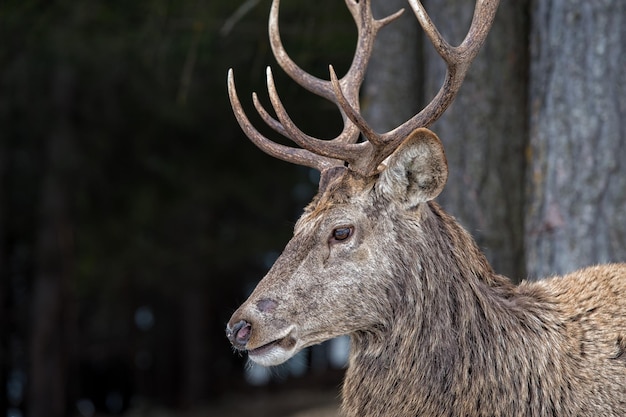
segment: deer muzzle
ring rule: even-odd
[[[240,351],[246,351],[250,360],[264,366],[270,366],[279,364],[285,361],[291,357],[299,350],[297,346],[298,342],[296,326],[282,324],[276,328],[258,319],[254,320],[247,319],[236,313],[226,327],[226,335],[234,348]],[[261,303],[260,310],[270,311],[275,307],[275,303]]]

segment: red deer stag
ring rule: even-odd
[[[308,136],[295,126],[278,98],[271,71],[267,70],[268,91],[277,118],[272,117],[253,94],[254,105],[266,124],[300,146],[296,149],[269,141],[250,124],[237,97],[231,70],[228,79],[229,95],[237,120],[248,137],[263,151],[284,160],[314,168],[321,172],[319,191],[295,226],[294,235],[277,261],[227,325],[226,334],[235,348],[247,352],[251,360],[265,366],[281,364],[302,349],[340,335],[351,335],[351,352],[342,392],[342,409],[346,416],[613,416],[626,417],[626,264],[598,266],[537,282],[523,282],[517,286],[494,272],[469,234],[434,201],[446,183],[447,165],[441,141],[427,128],[444,112],[455,96],[469,66],[484,41],[494,17],[499,0],[478,0],[469,32],[458,48],[449,45],[435,28],[418,0],[410,0],[411,8],[448,68],[441,90],[423,110],[395,129],[381,135],[372,130],[359,113],[359,91],[377,31],[399,16],[400,12],[380,20],[373,18],[368,0],[345,0],[358,28],[358,44],[351,67],[341,80],[330,67],[330,82],[306,74],[287,56],[278,32],[278,0],[274,0],[268,22],[271,45],[279,65],[301,86],[337,104],[345,120],[342,132],[334,140],[321,140]]]

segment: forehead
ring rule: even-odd
[[[371,177],[365,177],[346,169],[336,174],[331,178],[327,180],[326,184],[321,188],[316,196],[310,204],[305,208],[304,217],[316,217],[329,210],[339,206],[358,205],[364,201],[368,191],[373,185],[374,179]]]

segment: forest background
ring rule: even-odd
[[[298,366],[276,370],[255,386],[242,356],[234,355],[222,331],[230,315],[267,270],[290,237],[293,224],[318,187],[314,172],[267,157],[245,138],[232,115],[226,91],[226,71],[232,66],[245,108],[253,115],[249,93],[257,90],[266,105],[265,65],[274,66],[279,92],[296,123],[312,136],[331,138],[342,128],[335,106],[304,91],[277,69],[266,36],[270,0],[223,0],[61,1],[7,0],[0,3],[0,406],[8,417],[124,414],[155,415],[151,410],[204,410],[202,415],[217,415],[219,409],[239,414],[253,403],[256,415],[284,415],[323,401],[311,393],[328,390],[335,400],[343,371],[333,363],[328,346],[307,352]],[[497,270],[517,280],[566,272],[595,262],[626,261],[626,1],[502,0],[492,32],[472,67],[455,103],[432,129],[444,140],[450,167],[449,184],[439,200],[475,237]],[[445,69],[404,1],[373,1],[376,16],[381,17],[405,7],[404,17],[381,32],[362,95],[365,116],[379,132],[393,128],[414,114],[438,91]],[[308,71],[326,80],[329,62],[342,74],[350,63],[356,40],[356,30],[343,1],[283,1],[280,18],[284,43],[292,58]],[[424,1],[437,27],[452,44],[459,44],[468,28],[475,2],[468,0]],[[257,117],[252,120],[269,134]]]

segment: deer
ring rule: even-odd
[[[245,135],[261,150],[282,160],[320,171],[319,190],[296,223],[290,242],[244,303],[232,314],[225,332],[233,347],[264,367],[281,364],[306,347],[346,334],[352,342],[342,389],[342,412],[347,417],[382,416],[614,416],[626,416],[626,263],[591,266],[568,274],[514,284],[510,279],[495,272],[469,233],[434,201],[446,184],[448,169],[442,142],[429,127],[441,116],[457,94],[468,69],[490,30],[499,0],[477,0],[471,25],[460,46],[451,46],[437,30],[419,0],[409,0],[411,9],[448,69],[438,94],[418,113],[386,134],[374,131],[360,113],[359,92],[378,30],[397,19],[403,10],[381,19],[373,18],[369,0],[345,0],[356,25],[358,39],[352,64],[341,79],[329,65],[330,80],[322,80],[304,71],[287,55],[278,30],[279,0],[273,0],[269,20],[269,34],[272,51],[281,68],[302,87],[335,103],[343,117],[343,130],[333,139],[317,139],[306,134],[293,123],[279,97],[270,67],[266,70],[267,86],[275,117],[265,109],[254,92],[251,99],[263,122],[298,146],[288,146],[272,141],[257,130],[246,116],[236,90],[232,68],[228,73],[228,91],[234,114]]]

